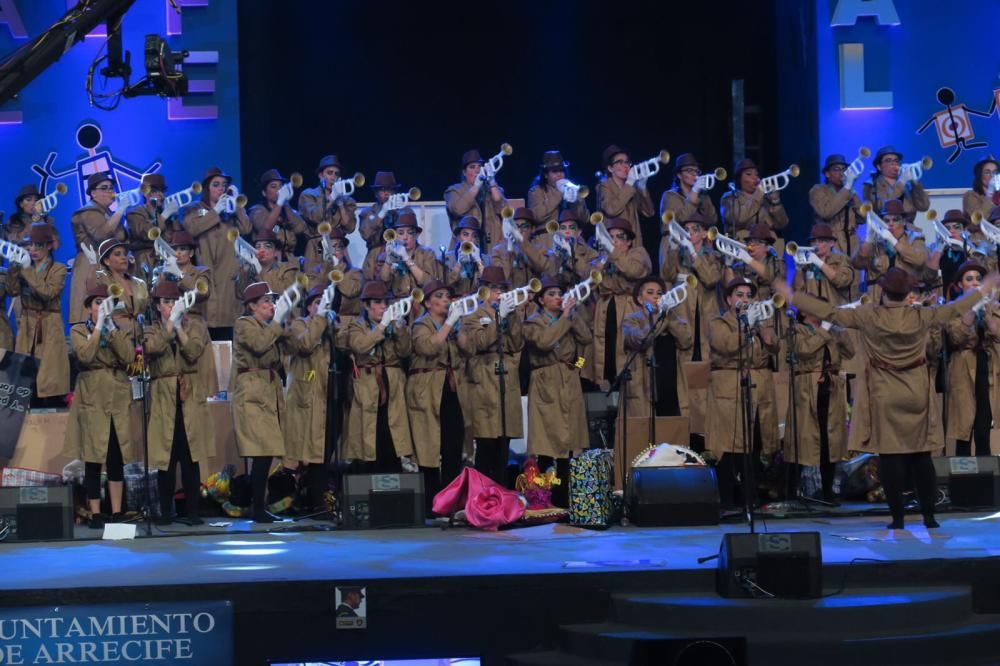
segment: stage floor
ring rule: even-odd
[[[275,524],[270,532],[254,531],[249,521],[234,521],[228,526],[185,531],[175,524],[172,536],[121,541],[86,541],[0,544],[0,590],[22,590],[323,580],[336,581],[479,576],[707,570],[716,568],[714,560],[700,565],[696,559],[717,553],[722,533],[747,531],[745,524],[726,524],[716,527],[659,528],[615,527],[605,531],[584,530],[560,523],[490,533],[466,528],[341,531],[308,520]],[[887,516],[824,517],[757,521],[757,532],[820,531],[824,565],[873,562],[997,557],[1000,553],[1000,513],[953,513],[940,515],[941,529],[926,530],[917,515],[908,515],[908,530],[886,531]]]

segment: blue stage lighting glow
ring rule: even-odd
[[[238,549],[234,548],[232,549],[215,549],[208,551],[211,555],[232,556],[266,556],[277,555],[288,552],[288,548],[252,548]]]

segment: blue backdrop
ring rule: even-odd
[[[90,107],[84,84],[92,61],[106,49],[104,35],[90,35],[31,83],[16,100],[0,107],[0,144],[3,148],[0,172],[0,209],[13,213],[16,191],[25,184],[34,183],[45,193],[52,192],[60,181],[69,187],[54,213],[64,243],[56,255],[63,262],[76,252],[68,222],[73,211],[85,201],[81,184],[92,171],[111,169],[121,189],[135,188],[143,172],[160,171],[172,190],[183,189],[202,176],[207,167],[218,164],[240,181],[237,24],[235,0],[177,0],[184,13],[179,17],[165,0],[138,0],[123,18],[124,48],[132,54],[132,83],[144,75],[143,58],[144,35],[152,33],[166,36],[173,51],[188,50],[192,56],[185,68],[193,95],[183,100],[165,100],[155,96],[124,99],[113,113]],[[0,53],[9,54],[58,20],[76,0],[0,0]],[[106,83],[95,72],[95,88],[108,92],[120,88],[120,78]]]
[[[996,109],[1000,86],[1000,61],[989,31],[1000,24],[1000,2],[943,2],[936,0],[817,0],[818,108],[821,165],[823,156],[836,152],[853,159],[862,144],[873,151],[889,142],[904,153],[904,162],[915,162],[925,155],[933,158],[935,167],[922,178],[928,187],[971,187],[973,163],[989,154],[1000,155],[1000,117]],[[946,105],[938,101],[938,91],[945,86],[954,92],[950,118]]]

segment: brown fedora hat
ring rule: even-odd
[[[638,281],[633,289],[633,297],[634,301],[637,305],[641,303],[640,295],[643,288],[646,284],[652,283],[656,283],[661,289],[665,293],[667,289],[665,281],[657,275],[650,274]]]
[[[267,295],[276,295],[275,292],[271,291],[269,285],[265,282],[255,282],[245,288],[242,295],[242,299],[244,303],[250,303],[258,299]]]
[[[915,287],[915,279],[909,272],[897,267],[891,267],[878,281],[879,286],[886,292],[890,294],[901,298],[906,296]]]
[[[483,159],[480,152],[475,149],[471,149],[462,154],[462,167],[463,169],[472,163],[485,164],[486,160]]]
[[[335,155],[327,155],[322,157],[316,169],[317,174],[321,173],[326,168],[334,166],[342,170],[344,169],[340,162],[338,157]]]
[[[738,276],[729,281],[725,286],[723,290],[724,298],[728,298],[737,287],[743,286],[747,286],[751,288],[751,296],[756,297],[758,290],[757,285],[752,281],[742,276]]]
[[[489,265],[484,268],[479,281],[480,285],[499,285],[505,288],[509,288],[511,284],[504,272],[503,268],[498,265]]]
[[[151,297],[155,299],[159,299],[178,300],[181,296],[179,287],[177,281],[168,279],[159,279],[154,286],[151,293]]]
[[[540,168],[547,170],[566,170],[570,165],[569,161],[565,161],[560,151],[556,150],[550,150],[543,153]]]
[[[397,182],[393,171],[377,171],[371,185],[372,189],[376,190],[385,189],[395,190],[400,188],[402,186]]]
[[[359,299],[363,301],[376,300],[388,300],[394,297],[383,281],[377,280],[369,280],[364,285]]]
[[[610,166],[615,156],[619,154],[624,154],[629,155],[628,151],[615,144],[608,145],[602,153],[602,163],[605,167]]]

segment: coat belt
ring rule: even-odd
[[[575,364],[567,361],[555,361],[557,362],[547,363],[532,367],[531,370],[533,372],[540,369],[548,367],[564,365],[570,369],[570,370],[574,370],[578,369]]]
[[[869,364],[871,367],[883,370],[895,371],[899,372],[914,369],[927,365],[927,359],[923,357],[914,362],[901,366],[899,366],[884,362],[874,358],[869,359]]]
[[[449,365],[445,365],[441,366],[437,366],[432,368],[425,368],[411,369],[409,374],[413,375],[445,370],[448,383],[452,391],[457,391],[457,384],[453,367]]]
[[[399,364],[385,364],[378,363],[367,365],[355,366],[355,370],[354,379],[360,378],[360,371],[364,370],[366,374],[370,375],[374,374],[379,391],[379,405],[383,405],[387,404],[388,396],[388,391],[385,382],[385,374],[381,371],[385,368],[399,368]]]
[[[182,372],[161,374],[151,378],[152,381],[169,378],[177,378],[178,382],[178,397],[181,402],[185,402],[189,396],[190,390],[190,386],[186,375],[198,374],[196,369]]]
[[[278,371],[273,368],[241,368],[237,370],[237,375],[241,375],[245,373],[254,372],[268,372],[270,376],[269,379],[272,381],[279,377]]]

